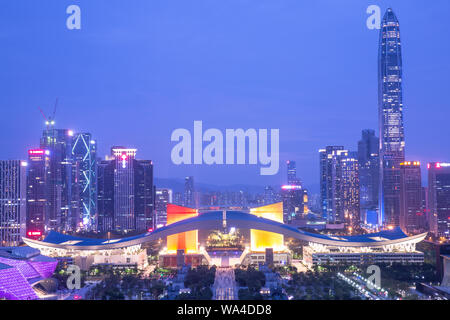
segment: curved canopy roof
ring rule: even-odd
[[[426,233],[421,234],[409,237],[402,232],[400,228],[363,235],[349,236],[336,236],[316,234],[304,231],[288,225],[239,211],[226,211],[226,223],[228,227],[262,230],[282,234],[286,236],[306,241],[325,245],[351,247],[374,247],[400,243],[409,241],[418,242],[422,241],[425,237]],[[202,229],[222,229],[224,220],[224,211],[211,211],[198,216],[186,219],[158,229],[154,231],[135,236],[109,240],[105,239],[100,239],[84,238],[67,235],[51,231],[46,238],[42,241],[33,240],[28,238],[23,238],[24,242],[33,247],[50,247],[71,250],[99,250],[123,248],[166,237],[170,235],[187,231]]]

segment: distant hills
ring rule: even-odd
[[[248,185],[244,184],[222,185],[207,184],[199,182],[194,181],[196,190],[202,192],[207,192],[218,191],[222,192],[227,191],[242,191],[253,194],[264,193],[264,187],[266,186]],[[154,183],[157,188],[167,188],[171,189],[175,192],[184,192],[184,179],[159,178],[155,178]],[[310,193],[317,193],[319,189],[318,185],[305,186]],[[272,185],[274,189],[281,188],[281,185]]]

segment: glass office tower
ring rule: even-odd
[[[402,58],[399,21],[390,7],[386,12],[381,23],[379,42],[378,68],[379,100],[379,126],[380,148],[380,171],[379,224],[399,226],[400,204],[400,163],[404,161],[405,155],[405,144],[403,118],[402,87]]]

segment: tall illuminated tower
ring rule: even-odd
[[[155,201],[155,189],[153,183],[153,162],[150,160],[140,160],[136,159],[136,155],[137,149],[118,146],[111,147],[111,157],[107,157],[107,159],[98,163],[97,177],[98,211],[98,230],[102,232],[114,231],[124,232],[135,231],[144,232],[155,227],[154,211]]]
[[[48,189],[47,198],[49,209],[46,225],[47,230],[68,231],[72,231],[72,216],[71,211],[72,207],[71,203],[72,197],[72,159],[71,148],[74,131],[66,129],[55,129],[52,124],[43,131],[40,143],[40,148],[45,149],[48,154],[49,162],[48,174],[46,184]]]
[[[26,225],[27,237],[37,239],[44,235],[48,228],[50,217],[50,199],[49,194],[52,190],[48,186],[48,182],[50,175],[50,152],[43,149],[30,149],[28,152],[28,161],[26,179],[26,197],[27,201],[26,208]]]
[[[121,147],[112,147],[111,152],[114,159],[115,166],[114,175],[114,229],[121,231],[128,231],[135,230],[136,226],[135,206],[134,177],[134,162],[136,154],[136,149]]]
[[[97,230],[97,169],[96,146],[96,141],[92,139],[91,133],[76,133],[73,137],[73,141],[71,150],[72,158],[72,230],[82,229],[83,230]]]
[[[399,21],[390,7],[386,12],[381,23],[379,42],[378,64],[379,116],[380,160],[380,186],[379,209],[378,224],[399,226],[400,204],[400,163],[404,161],[405,155],[405,144],[403,118],[402,85],[402,59]]]
[[[450,162],[445,163],[441,162],[433,162],[428,164],[428,198],[429,206],[428,219],[429,231],[437,237],[445,239],[450,239]]]

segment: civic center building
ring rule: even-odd
[[[228,210],[209,211],[202,213],[195,209],[169,204],[167,208],[167,225],[150,232],[136,236],[110,240],[82,238],[51,232],[41,241],[23,237],[24,242],[29,246],[40,250],[42,255],[58,258],[70,258],[84,270],[93,265],[104,264],[122,266],[132,265],[141,268],[147,265],[147,254],[142,244],[152,241],[165,241],[166,245],[159,255],[160,266],[175,267],[185,264],[194,266],[203,264],[229,266],[240,264],[248,265],[264,263],[278,265],[288,265],[291,261],[291,252],[285,245],[285,240],[291,238],[300,240],[304,243],[303,250],[303,262],[309,266],[330,263],[346,263],[357,264],[390,262],[413,263],[422,263],[424,259],[423,253],[416,250],[416,244],[425,238],[426,233],[412,236],[408,236],[398,228],[370,234],[351,236],[338,236],[310,233],[283,223],[283,207],[282,202],[251,209],[247,212]],[[204,240],[199,238],[199,234],[214,230],[220,230],[227,232],[238,230],[248,233],[241,248],[209,248]]]

